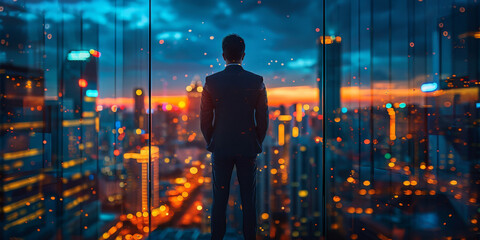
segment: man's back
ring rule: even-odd
[[[256,155],[262,151],[261,146],[266,134],[268,123],[268,112],[266,91],[262,77],[244,70],[241,65],[245,55],[245,46],[244,41],[240,36],[234,34],[224,37],[222,42],[223,56],[227,64],[225,70],[207,77],[202,94],[201,113],[201,129],[207,143],[207,149],[212,152],[212,186],[213,198],[211,220],[211,226],[212,240],[222,240],[226,231],[226,209],[229,196],[230,183],[232,172],[235,166],[240,189],[243,217],[243,230],[244,238],[248,240],[255,240],[257,226],[256,205]]]
[[[201,118],[202,131],[208,144],[207,149],[212,152],[218,155],[230,155],[253,156],[261,152],[261,144],[265,136],[268,123],[267,101],[265,88],[262,77],[245,70],[238,64],[233,64],[228,66],[222,71],[207,77],[202,98],[202,107]]]

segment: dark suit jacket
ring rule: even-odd
[[[207,144],[207,150],[219,155],[242,156],[255,156],[262,151],[262,143],[265,137],[268,126],[268,109],[266,91],[262,77],[245,70],[239,65],[229,65],[224,70],[207,77],[202,93],[201,114],[201,129]]]

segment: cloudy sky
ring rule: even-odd
[[[185,87],[194,79],[204,80],[205,76],[224,69],[224,63],[221,54],[221,42],[224,35],[236,33],[245,38],[246,46],[245,68],[264,76],[270,95],[276,89],[283,90],[277,92],[280,99],[288,94],[303,95],[314,101],[316,85],[318,47],[316,41],[322,34],[322,16],[321,1],[308,0],[152,0],[152,90],[154,96],[179,96],[185,94]],[[396,88],[419,88],[425,81],[438,81],[439,55],[435,53],[440,51],[439,38],[444,38],[442,43],[447,44],[451,36],[440,36],[437,23],[443,17],[459,11],[456,5],[463,6],[466,0],[444,0],[441,5],[435,2],[417,1],[411,6],[404,1],[375,1],[375,9],[362,1],[336,0],[327,3],[327,35],[341,36],[341,86],[360,86],[368,88],[371,83],[394,88],[393,84],[383,85],[388,81],[397,83]],[[58,26],[63,22],[67,38],[64,48],[78,48],[79,31],[80,19],[84,19],[83,47],[88,48],[90,43],[101,52],[99,89],[101,98],[131,97],[135,87],[148,88],[148,48],[149,8],[147,0],[97,0],[87,1],[73,0],[55,1],[25,0],[24,5],[33,13],[45,17],[45,22]],[[57,47],[48,48],[48,41],[46,49],[47,62],[50,56],[56,56]],[[56,40],[58,28],[52,27],[45,31],[53,35],[52,42]],[[416,66],[415,74],[411,74],[409,66]],[[88,31],[98,25],[99,31]],[[448,69],[444,67],[444,72],[449,75]],[[389,26],[392,31],[389,37]]]
[[[245,39],[246,45],[245,69],[263,75],[268,88],[296,86],[308,86],[314,88],[316,84],[316,67],[318,51],[316,40],[321,34],[321,10],[320,1],[298,0],[254,0],[152,0],[152,82],[154,95],[185,95],[185,88],[194,78],[203,80],[206,75],[222,70],[224,66],[221,47],[222,38],[231,33],[237,33]],[[117,73],[117,94],[130,95],[134,87],[148,87],[148,81],[148,0],[128,1],[115,0],[75,1],[42,1],[28,0],[25,5],[33,12],[43,13],[47,22],[58,23],[62,21],[73,29],[77,28],[79,16],[83,16],[84,29],[88,29],[90,23],[99,24],[99,50],[102,54],[100,61],[100,97],[112,97],[115,68]]]
[[[204,76],[223,69],[223,60],[221,56],[221,41],[224,36],[230,33],[237,33],[246,40],[246,49],[245,68],[264,76],[268,85],[272,87],[307,85],[315,85],[315,68],[317,52],[316,38],[321,34],[315,30],[321,25],[321,11],[318,1],[285,0],[281,1],[254,1],[250,0],[226,1],[208,0],[204,1],[192,0],[172,1],[164,0],[163,4],[159,3],[152,8],[153,12],[156,16],[154,22],[159,23],[154,28],[154,56],[156,61],[154,68],[157,77],[175,75],[180,79],[185,78],[184,74]],[[158,44],[162,39],[164,44]]]

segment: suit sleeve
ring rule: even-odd
[[[266,90],[262,77],[261,89],[260,87],[259,96],[256,105],[255,119],[257,124],[256,127],[256,131],[258,139],[260,143],[261,144],[264,140],[267,132],[269,120],[268,117],[268,102],[267,97]]]
[[[200,114],[201,126],[201,130],[204,137],[208,145],[210,142],[212,137],[213,131],[213,127],[214,107],[212,97],[209,91],[208,81],[208,77],[203,88],[201,100],[201,110]]]

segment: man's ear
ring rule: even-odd
[[[244,52],[242,55],[242,62],[244,60],[245,54]]]
[[[222,53],[222,56],[225,61],[226,61],[226,59],[224,53]]]

